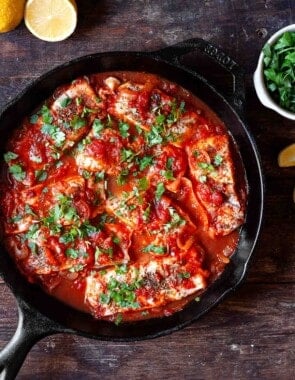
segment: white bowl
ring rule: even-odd
[[[291,120],[295,120],[295,113],[287,110],[278,105],[272,98],[269,93],[264,82],[263,65],[264,54],[262,50],[261,52],[258,61],[257,67],[253,77],[254,81],[254,86],[258,97],[261,103],[265,106],[275,111],[281,115]],[[295,24],[291,24],[283,28],[278,31],[273,35],[272,34],[271,38],[266,42],[271,45],[285,32],[290,31],[295,32]]]

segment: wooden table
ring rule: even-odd
[[[278,29],[294,22],[294,3],[290,0],[221,1],[213,0],[144,1],[118,0],[111,1],[79,0],[79,23],[76,31],[72,37],[62,43],[48,43],[38,40],[30,34],[23,24],[14,31],[0,35],[0,107],[2,107],[33,80],[50,69],[73,58],[95,52],[122,50],[132,50],[145,51],[158,49],[194,37],[201,37],[221,47],[245,69],[247,92],[247,120],[255,137],[261,154],[266,182],[266,196],[264,225],[247,279],[241,287],[221,304],[192,325],[174,334],[153,340],[130,343],[101,342],[71,335],[57,335],[45,338],[35,345],[29,354],[19,374],[18,379],[166,379],[271,379],[290,380],[295,378],[295,327],[294,318],[295,296],[295,238],[294,229],[295,213],[292,195],[294,184],[295,168],[282,169],[277,166],[277,155],[282,148],[295,141],[295,123],[285,119],[260,105],[253,88],[252,77],[260,50],[266,39]],[[15,330],[17,319],[16,305],[12,295],[4,283],[0,279],[0,348],[4,346]]]

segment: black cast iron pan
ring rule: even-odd
[[[244,277],[248,263],[256,243],[260,229],[263,209],[263,181],[260,162],[256,146],[244,122],[243,113],[245,95],[243,83],[243,73],[234,61],[218,48],[200,39],[192,39],[155,52],[124,52],[100,53],[80,58],[65,64],[44,75],[32,84],[11,103],[7,107],[0,116],[0,131],[2,138],[0,144],[0,152],[4,149],[5,142],[14,127],[19,125],[24,116],[28,114],[44,100],[49,97],[57,86],[69,82],[79,76],[97,72],[120,70],[144,71],[157,74],[181,85],[196,95],[215,111],[228,128],[237,144],[244,163],[249,190],[246,221],[240,232],[240,239],[238,247],[222,276],[205,292],[198,303],[193,301],[182,310],[168,317],[122,324],[118,326],[105,321],[96,321],[90,316],[69,307],[44,293],[39,287],[30,284],[20,275],[3,246],[0,253],[0,273],[14,294],[18,303],[19,319],[17,330],[12,339],[0,354],[0,379],[14,379],[28,352],[35,342],[49,334],[60,333],[74,333],[99,340],[122,341],[130,341],[157,337],[181,329],[196,320],[224,298],[230,292],[234,290]],[[203,52],[208,60],[212,59],[230,74],[232,79],[232,95],[226,98],[221,95],[196,70],[189,68],[182,63],[182,59],[186,54]]]

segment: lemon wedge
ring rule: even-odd
[[[75,0],[28,0],[26,4],[24,18],[25,24],[31,33],[41,40],[52,42],[62,41],[70,36],[75,30],[77,23],[77,8]]]
[[[288,146],[281,151],[278,156],[278,165],[281,167],[286,167],[295,166],[295,143]]]

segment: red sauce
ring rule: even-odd
[[[205,104],[181,87],[155,75],[132,72],[97,73],[86,78],[79,78],[71,84],[62,86],[15,130],[7,145],[1,190],[1,212],[6,246],[21,272],[32,282],[38,283],[50,294],[75,308],[92,313],[94,317],[112,320],[134,320],[168,315],[184,307],[186,303],[205,291],[208,285],[222,273],[238,243],[238,227],[244,222],[246,189],[242,164],[235,145],[223,124]]]

